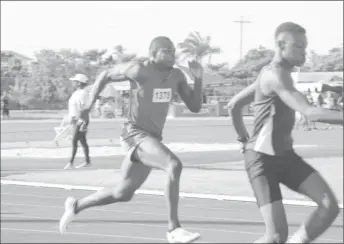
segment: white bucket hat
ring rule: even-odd
[[[78,81],[82,83],[87,84],[88,78],[86,75],[82,74],[77,74],[73,77],[69,79],[72,81]]]

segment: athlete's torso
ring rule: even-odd
[[[270,155],[280,155],[285,152],[293,149],[292,131],[295,123],[295,112],[290,108],[274,93],[266,94],[262,88],[268,82],[264,81],[266,72],[271,72],[271,67],[267,66],[262,71],[257,81],[258,83],[255,93],[254,108],[254,120],[253,131],[247,146],[247,148]]]
[[[162,73],[157,71],[152,63],[147,62],[140,64],[140,69],[134,77],[130,77],[131,81],[130,88],[130,96],[128,118],[129,123],[138,128],[142,129],[157,138],[161,139],[163,130],[168,114],[170,104],[172,100],[173,94],[177,92],[178,86],[180,79],[180,71],[177,69],[172,69],[170,73],[166,72]]]

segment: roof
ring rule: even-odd
[[[23,59],[29,60],[30,61],[34,61],[34,59],[25,55],[21,54],[20,53],[8,50],[2,50],[1,53],[10,54],[14,56],[18,56]]]
[[[295,79],[297,79],[296,83],[316,83],[322,81],[327,81],[331,80],[335,78],[343,80],[343,72],[301,72],[299,73],[294,73],[295,75]]]

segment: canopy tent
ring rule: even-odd
[[[319,91],[331,91],[335,92],[340,93],[343,91],[343,82],[342,73],[340,72],[303,72],[305,73],[294,72],[293,74],[292,72],[292,77],[295,83],[295,87],[299,90],[303,92],[307,91],[308,90],[314,91],[316,89]]]
[[[333,77],[337,79],[333,79],[333,78],[329,80],[321,81],[322,86],[321,91],[324,92],[329,91],[341,94],[343,93],[343,79],[340,77]]]

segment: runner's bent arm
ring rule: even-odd
[[[239,137],[238,140],[242,142],[244,142],[248,139],[249,135],[245,126],[242,115],[242,110],[244,106],[249,104],[254,101],[254,95],[256,87],[257,82],[255,82],[240,92],[235,96],[230,101],[227,106],[228,106],[229,113],[232,117],[232,119],[233,125]]]
[[[132,73],[133,73],[137,72],[140,66],[136,63],[130,62],[126,63],[124,63],[118,64],[111,68],[102,72],[97,78],[91,90],[88,104],[85,106],[86,110],[90,111],[92,107],[100,93],[105,87],[108,83],[113,82],[119,82],[124,81],[129,79],[129,77],[132,77]]]
[[[285,104],[294,110],[299,112],[306,116],[306,118],[312,121],[333,124],[343,124],[343,113],[322,108],[313,106],[307,102],[303,94],[297,90],[294,86],[292,78],[290,73],[279,67],[275,67],[273,71],[274,78],[270,80],[270,86],[272,90],[276,93]]]
[[[194,89],[191,88],[187,83],[187,81],[185,75],[180,70],[180,80],[178,86],[178,92],[181,98],[191,112],[197,113],[201,110],[203,97],[202,94],[203,94],[203,90],[202,79],[195,79],[194,85]]]

